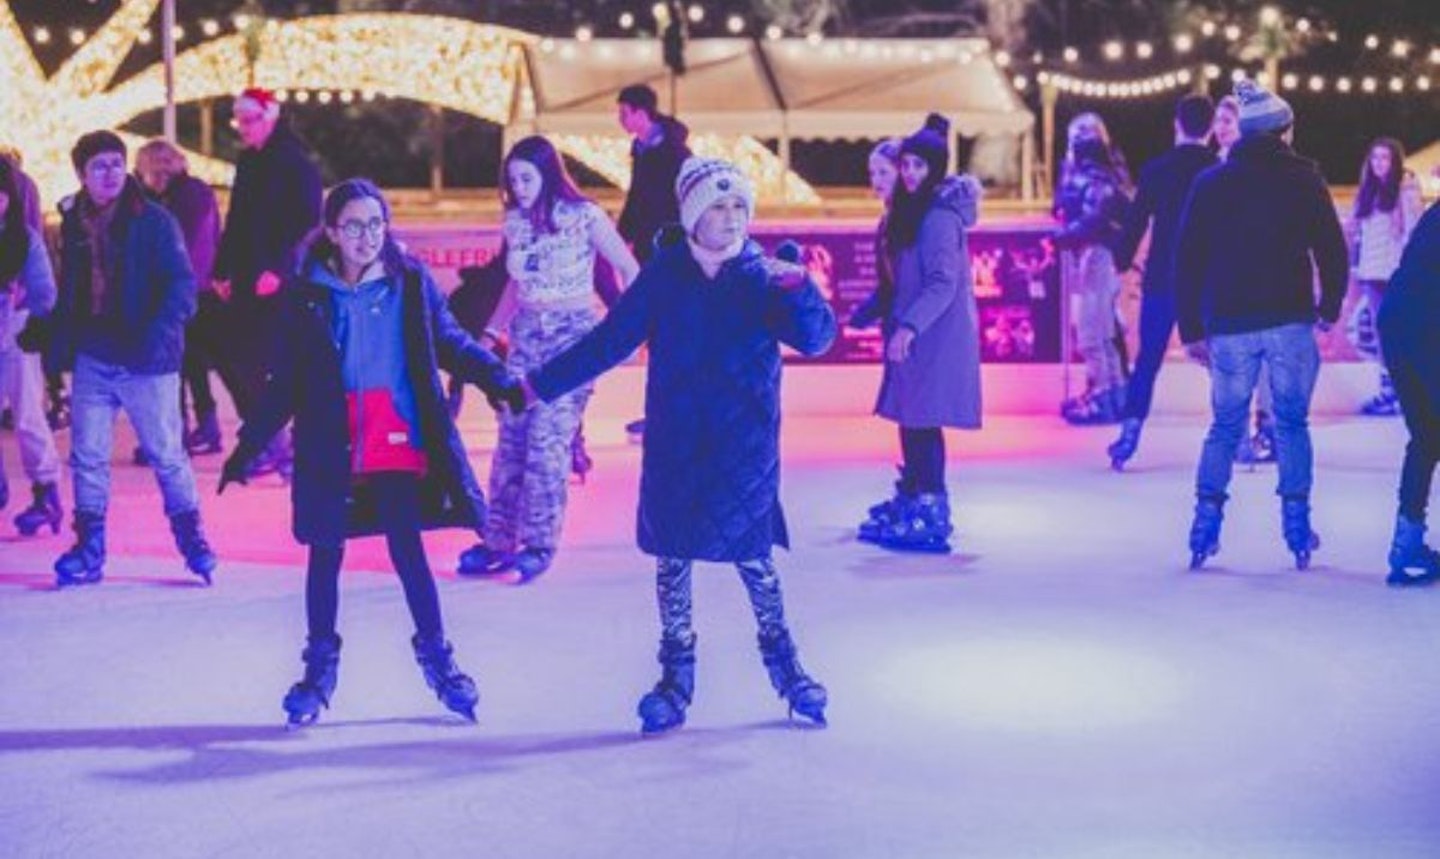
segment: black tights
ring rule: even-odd
[[[945,448],[942,430],[938,427],[914,428],[901,426],[899,431],[904,467],[904,482],[910,491],[919,494],[945,494]]]
[[[370,489],[374,494],[390,557],[401,582],[416,631],[421,637],[444,636],[438,594],[421,538],[417,478],[407,474],[382,474],[369,477]],[[344,542],[336,544],[312,544],[310,548],[306,586],[306,604],[308,631],[311,639],[335,636],[338,613],[339,576],[344,554]]]
[[[1413,521],[1424,522],[1435,469],[1440,459],[1440,410],[1432,399],[1420,372],[1403,359],[1392,359],[1387,362],[1410,436],[1403,464],[1399,489],[1399,508],[1401,513]]]

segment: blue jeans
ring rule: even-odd
[[[1278,465],[1278,494],[1283,497],[1308,498],[1313,482],[1313,452],[1308,427],[1308,412],[1319,369],[1319,354],[1311,324],[1297,323],[1241,334],[1213,336],[1209,339],[1213,421],[1205,441],[1197,475],[1197,496],[1225,500],[1232,472],[1235,449],[1246,430],[1250,404],[1262,366],[1268,369],[1272,394]]]
[[[75,511],[104,516],[108,506],[114,425],[118,412],[123,409],[137,434],[139,443],[151,460],[163,498],[165,514],[170,517],[199,509],[193,472],[183,445],[179,397],[179,374],[137,375],[119,366],[101,362],[82,354],[77,358],[72,385],[72,447],[70,459],[74,483]]]

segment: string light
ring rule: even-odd
[[[1012,57],[1007,51],[1001,50],[994,55],[994,61],[997,67],[1004,69],[1009,68],[1012,63]]]
[[[627,31],[633,28],[635,23],[635,19],[632,13],[627,11],[620,14],[618,20],[618,24],[620,28]]]
[[[1391,92],[1398,93],[1403,92],[1405,84],[1404,80],[1399,77],[1392,77],[1389,83],[1389,88]]]
[[[1074,63],[1078,61],[1079,57],[1079,53],[1077,49],[1073,47],[1066,47],[1063,52],[1062,56],[1066,63]]]
[[[51,31],[47,28],[42,26],[35,29],[33,36],[36,43],[44,45],[50,43],[52,39]]]
[[[1181,54],[1189,53],[1194,48],[1194,37],[1187,33],[1177,36],[1174,40],[1174,47],[1177,52]]]
[[[173,39],[178,42],[184,40],[186,35],[186,31],[182,25],[177,24],[173,26],[171,31]]]
[[[77,47],[83,44],[86,39],[86,34],[82,29],[76,28],[71,28],[68,32],[68,38],[71,45]]]
[[[745,21],[743,17],[737,14],[732,14],[727,18],[726,27],[729,33],[737,35],[741,33],[745,28]]]
[[[322,104],[329,104],[332,100],[333,97],[331,92],[327,90],[322,90],[317,95],[318,102]]]
[[[1367,93],[1374,93],[1377,89],[1377,81],[1371,77],[1365,77],[1361,83],[1362,90]]]
[[[694,24],[699,24],[703,22],[705,18],[705,11],[704,7],[698,4],[692,4],[687,11],[687,16],[690,22]]]
[[[1017,91],[1023,92],[1027,90],[1029,86],[1029,79],[1023,74],[1021,75],[1016,75],[1012,80],[1012,84]]]
[[[201,29],[203,34],[208,37],[215,37],[220,31],[220,26],[218,22],[212,19],[207,19],[201,22]]]
[[[778,40],[783,36],[783,31],[777,24],[771,24],[766,27],[765,34],[766,38],[773,41]]]
[[[1406,58],[1410,54],[1411,46],[1409,42],[1402,40],[1398,40],[1392,45],[1391,55],[1397,58]]]
[[[1308,84],[1311,91],[1316,92],[1322,92],[1325,88],[1325,81],[1323,77],[1316,75],[1310,77]]]
[[[1336,83],[1336,89],[1342,93],[1349,93],[1352,89],[1352,81],[1347,77],[1340,77]]]
[[[1239,40],[1242,32],[1240,26],[1233,24],[1225,26],[1224,35],[1227,41],[1234,42]]]
[[[581,25],[576,28],[574,36],[577,42],[586,43],[590,41],[593,37],[593,29],[588,25]]]
[[[1297,31],[1302,34],[1308,34],[1312,28],[1311,22],[1306,18],[1301,18],[1296,21],[1295,26]]]
[[[1213,22],[1208,20],[1202,23],[1201,29],[1202,35],[1208,38],[1215,36],[1217,29],[1217,25]]]
[[[1149,59],[1153,56],[1154,48],[1152,44],[1148,42],[1141,42],[1136,45],[1136,53],[1138,58],[1143,59]]]
[[[1293,90],[1297,88],[1299,81],[1299,79],[1297,75],[1293,73],[1285,73],[1281,79],[1281,84],[1284,89],[1289,90]]]
[[[137,37],[137,41],[142,45],[150,45],[153,41],[153,34],[148,28],[140,32]]]
[[[231,21],[237,31],[243,31],[247,30],[252,22],[251,17],[243,13],[237,13],[231,16]]]
[[[1374,50],[1378,48],[1380,44],[1380,38],[1376,35],[1372,34],[1367,36],[1364,42],[1364,45],[1367,49]]]
[[[1283,19],[1280,10],[1273,6],[1265,6],[1260,10],[1259,17],[1259,21],[1262,26],[1269,27],[1274,27],[1279,25]]]
[[[1121,59],[1124,54],[1124,47],[1122,43],[1118,41],[1111,41],[1104,44],[1103,49],[1103,54],[1107,60],[1115,61]]]
[[[805,36],[806,43],[813,47],[820,45],[823,40],[823,35],[818,31],[812,31]]]

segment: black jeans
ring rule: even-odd
[[[1172,291],[1148,291],[1143,293],[1139,321],[1139,350],[1127,390],[1125,417],[1145,421],[1151,408],[1155,383],[1177,321],[1176,296]]]
[[[899,430],[903,461],[904,483],[910,491],[919,494],[945,494],[945,450],[943,433],[939,427],[915,428],[901,426]]]
[[[384,473],[365,477],[375,495],[389,554],[401,582],[416,631],[422,637],[443,636],[443,626],[437,591],[421,539],[419,511],[418,479],[412,474]],[[344,542],[335,544],[311,544],[306,585],[306,604],[308,632],[312,639],[334,637],[338,618],[339,576],[344,554]]]
[[[1440,413],[1419,372],[1406,359],[1386,356],[1392,379],[1410,435],[1402,468],[1399,490],[1399,513],[1412,520],[1424,522],[1435,468],[1440,461]]]

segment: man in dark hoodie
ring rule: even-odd
[[[1440,554],[1424,543],[1427,510],[1435,467],[1440,461],[1440,337],[1435,336],[1440,323],[1440,205],[1432,205],[1417,225],[1403,253],[1398,270],[1392,276],[1377,317],[1384,359],[1393,380],[1410,436],[1400,480],[1399,507],[1389,560],[1390,572],[1387,583],[1397,586],[1427,584],[1440,580]]]
[[[631,150],[632,164],[631,180],[617,226],[620,235],[629,243],[636,258],[643,266],[655,252],[655,237],[662,227],[680,222],[679,207],[675,189],[681,167],[692,154],[688,144],[688,128],[682,123],[658,112],[658,97],[653,88],[642,83],[623,88],[617,98],[618,123],[633,137]],[[633,436],[644,434],[644,419],[626,424],[626,431]]]
[[[57,348],[73,366],[73,412],[70,463],[73,472],[76,543],[55,562],[58,587],[97,583],[103,575],[113,433],[117,412],[124,411],[154,469],[174,537],[189,570],[208,584],[217,561],[202,532],[194,476],[182,442],[178,392],[185,323],[195,313],[197,289],[180,231],[173,217],[157,204],[147,201],[137,182],[128,176],[125,143],[110,131],[95,131],[78,139],[71,156],[83,190],[62,204],[60,267],[55,315]]]
[[[1135,199],[1126,210],[1123,227],[1115,252],[1115,266],[1121,273],[1132,267],[1141,240],[1149,228],[1150,242],[1142,283],[1142,297],[1139,324],[1139,351],[1126,395],[1121,435],[1107,450],[1116,471],[1133,456],[1138,445],[1142,426],[1150,411],[1155,381],[1165,356],[1176,321],[1176,299],[1173,261],[1182,209],[1196,176],[1219,161],[1207,145],[1216,108],[1208,95],[1188,95],[1177,103],[1174,116],[1175,148],[1147,163],[1140,172]]]
[[[225,375],[235,381],[231,391],[241,418],[248,422],[266,380],[278,306],[275,296],[283,281],[297,270],[302,243],[320,223],[322,188],[321,176],[299,140],[282,119],[279,103],[271,92],[261,89],[247,89],[235,99],[232,122],[245,148],[238,160],[229,206],[214,269],[217,293],[229,303],[230,342],[221,347],[216,361],[230,365]],[[290,456],[288,440],[282,433],[267,452],[252,463],[251,476],[278,470],[288,472]]]
[[[1317,323],[1325,330],[1337,320],[1346,288],[1348,261],[1346,245],[1330,192],[1316,164],[1292,150],[1294,114],[1287,102],[1245,79],[1236,85],[1241,137],[1225,163],[1205,171],[1196,180],[1182,216],[1175,270],[1179,329],[1190,354],[1210,367],[1213,421],[1205,441],[1197,475],[1197,503],[1190,538],[1193,569],[1218,551],[1220,529],[1236,447],[1245,429],[1249,405],[1262,364],[1268,369],[1273,396],[1283,534],[1300,570],[1306,567],[1320,540],[1310,526],[1310,496],[1313,480],[1313,456],[1307,414],[1321,361],[1313,333]],[[1317,304],[1314,286],[1317,269],[1321,288]]]
[[[633,252],[642,265],[653,255],[655,235],[661,227],[679,222],[679,208],[674,188],[681,166],[692,154],[688,146],[688,128],[676,120],[659,113],[657,95],[649,85],[639,84],[623,88],[616,99],[619,124],[633,137],[631,150],[632,164],[631,181],[617,225],[619,233],[632,247]]]

